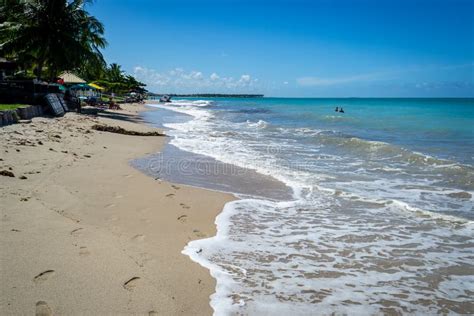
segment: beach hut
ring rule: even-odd
[[[62,72],[58,77],[60,80],[61,84],[68,85],[84,84],[87,82],[81,78],[70,72]]]

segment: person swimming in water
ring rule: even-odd
[[[340,114],[341,113],[345,113],[342,107],[339,109]]]
[[[339,112],[339,107],[336,107],[335,110],[335,112]]]

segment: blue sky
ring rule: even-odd
[[[201,1],[117,0],[98,0],[87,9],[104,23],[109,46],[103,51],[107,61],[120,63],[126,71],[146,83],[150,91],[162,93],[262,93],[269,96],[308,97],[456,97],[474,96],[474,0],[359,0],[267,1],[205,0]]]

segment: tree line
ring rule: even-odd
[[[107,46],[107,42],[104,36],[104,25],[84,8],[91,4],[92,0],[3,0],[0,4],[0,56],[14,60],[23,71],[20,75],[26,77],[32,77],[42,80],[54,81],[62,71],[72,71],[87,81],[91,81],[103,86],[112,92],[137,91],[144,91],[145,84],[138,81],[133,77],[125,74],[118,64],[107,65],[101,50]]]

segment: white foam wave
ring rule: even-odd
[[[432,276],[432,271],[442,271],[450,267],[470,264],[469,252],[474,248],[460,246],[459,242],[452,240],[453,234],[472,233],[472,227],[462,225],[457,228],[442,226],[430,220],[422,221],[424,229],[420,231],[415,227],[421,223],[416,219],[392,223],[383,217],[373,220],[373,216],[360,213],[356,223],[349,223],[327,207],[331,205],[330,201],[320,200],[315,213],[315,204],[307,205],[301,202],[281,203],[249,199],[228,203],[215,221],[219,231],[215,237],[190,242],[182,252],[210,270],[217,281],[216,293],[211,296],[211,303],[216,315],[252,314],[265,315],[286,315],[290,311],[295,315],[305,315],[314,313],[316,307],[320,315],[339,314],[377,314],[389,307],[395,313],[432,313],[438,310],[437,304],[447,296],[456,297],[461,303],[473,285],[471,277],[462,275],[442,284],[430,287],[426,282]],[[415,303],[420,300],[424,300],[423,306]],[[440,242],[445,247],[439,248]]]
[[[256,122],[252,122],[249,120],[246,121],[246,122],[248,126],[255,128],[264,128],[268,126],[268,124],[267,122],[263,120],[259,120]]]
[[[179,99],[177,100],[173,100],[171,101],[171,105],[176,106],[187,106],[206,107],[211,105],[215,103],[214,102],[210,100],[191,100],[183,99]]]
[[[210,137],[221,127],[210,110],[185,105],[180,107],[168,106],[164,108],[192,115],[193,119],[185,123],[168,124],[174,137],[170,143],[181,149],[204,155],[245,168],[250,168],[279,179],[294,190],[294,201],[276,202],[253,199],[245,199],[227,203],[216,221],[218,231],[215,237],[190,242],[182,252],[193,260],[208,268],[217,281],[216,293],[211,296],[211,303],[216,315],[247,314],[272,315],[302,315],[314,313],[324,314],[436,313],[446,298],[452,297],[459,300],[468,295],[474,281],[467,276],[452,277],[449,271],[459,266],[472,267],[471,255],[474,250],[470,241],[474,235],[474,224],[448,216],[420,212],[425,216],[409,216],[421,210],[401,200],[390,188],[407,183],[392,181],[389,187],[388,183],[360,181],[334,182],[336,187],[327,187],[328,176],[317,174],[317,165],[311,171],[282,163],[277,156],[286,152],[293,154],[294,144],[289,144],[287,150],[275,151],[253,134],[255,129],[261,129],[249,121],[237,127],[231,137]],[[462,305],[450,301],[448,311],[462,311]],[[416,191],[421,196],[427,193],[421,189],[410,189],[411,195]],[[387,167],[386,171],[395,172],[397,168]],[[373,143],[374,147],[384,146],[384,143]],[[281,141],[278,148],[285,148],[285,143]],[[244,138],[245,134],[256,138]],[[299,131],[306,134],[314,131]],[[360,167],[360,174],[366,170]]]

